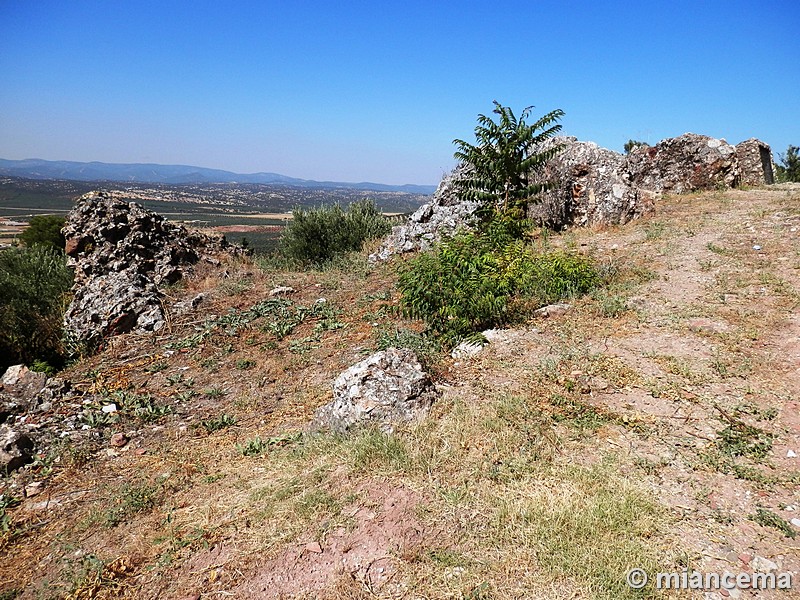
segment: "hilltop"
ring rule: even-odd
[[[166,291],[167,324],[156,333],[112,337],[102,351],[60,374],[81,394],[28,416],[30,425],[52,432],[54,443],[29,467],[2,483],[1,493],[21,500],[3,507],[5,561],[0,562],[0,591],[20,590],[19,598],[191,598],[224,596],[270,598],[611,598],[670,597],[647,589],[641,595],[624,586],[624,572],[635,566],[662,571],[800,571],[800,555],[796,547],[800,440],[798,415],[800,328],[796,315],[800,294],[800,187],[784,185],[659,197],[654,210],[622,225],[596,225],[547,235],[538,242],[591,255],[612,276],[610,285],[512,329],[494,331],[484,351],[454,357],[428,344],[419,324],[396,316],[395,263],[368,263],[369,248],[324,271],[290,272],[254,258],[220,255],[220,264],[198,263],[193,273]],[[370,428],[348,436],[303,434],[318,408],[331,401],[333,380],[344,370],[380,348],[409,346],[423,357],[439,395],[425,421],[397,426],[392,433]],[[785,593],[761,592],[759,598],[787,598]]]

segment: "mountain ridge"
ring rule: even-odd
[[[51,161],[37,158],[14,160],[0,158],[0,175],[38,179],[56,179],[78,181],[108,181],[138,183],[182,184],[223,183],[257,183],[264,184],[277,183],[302,187],[344,188],[374,191],[393,191],[429,195],[435,191],[436,185],[420,185],[412,184],[394,185],[369,182],[343,182],[307,180],[270,172],[242,174],[224,170],[186,165],[165,165],[154,163],[118,163],[66,161]]]

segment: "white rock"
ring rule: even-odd
[[[788,459],[789,458],[796,458],[797,456],[796,452],[790,449],[791,450],[788,450],[786,455]]]
[[[105,405],[101,408],[101,412],[108,414],[116,412],[118,411],[116,404],[112,403],[111,404]]]
[[[479,343],[464,341],[457,345],[451,352],[451,357],[455,359],[461,359],[475,356],[483,350],[484,345]]]
[[[270,296],[284,295],[288,294],[295,293],[295,289],[289,286],[279,286],[274,288],[269,292]]]
[[[751,567],[754,572],[769,573],[777,571],[779,567],[776,563],[764,557],[759,556],[755,556],[751,563]]]

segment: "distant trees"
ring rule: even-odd
[[[41,246],[49,247],[63,251],[65,246],[65,239],[61,231],[65,223],[65,217],[54,215],[38,215],[31,218],[28,226],[19,236],[19,241],[23,243],[26,247]]]
[[[776,166],[776,177],[779,182],[800,182],[800,151],[800,147],[790,145],[785,154],[779,154],[779,162]]]
[[[637,140],[629,139],[624,145],[624,150],[625,154],[629,154],[634,148],[643,146],[647,147],[650,145],[645,142]]]

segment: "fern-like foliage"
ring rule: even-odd
[[[475,129],[476,143],[472,144],[460,139],[453,140],[457,150],[454,155],[456,159],[469,167],[467,175],[456,183],[462,198],[479,202],[478,216],[485,222],[491,221],[497,214],[519,219],[526,217],[528,204],[548,185],[535,176],[563,147],[554,143],[543,150],[543,144],[562,129],[558,122],[565,113],[559,109],[546,114],[530,125],[526,121],[533,107],[526,107],[518,118],[511,109],[494,100],[495,108],[492,112],[500,117],[497,121],[490,117],[482,114],[478,116],[478,125]]]

